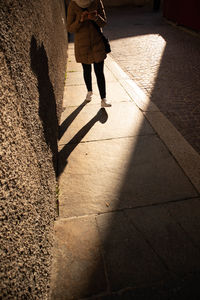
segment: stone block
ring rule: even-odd
[[[74,144],[70,144],[66,146],[61,150],[60,155],[59,168],[61,176],[59,181],[60,185],[60,215],[64,217],[85,215],[89,213],[97,213],[127,208],[131,208],[184,199],[197,196],[198,195],[188,179],[176,163],[173,158],[160,141],[157,136],[151,136],[95,141],[87,143]]]
[[[107,275],[112,291],[118,291],[127,288],[135,288],[145,284],[147,286],[168,277],[167,271],[158,257],[145,240],[142,235],[129,221],[125,213],[121,212],[117,212],[115,213],[111,213],[98,216],[97,221],[101,238],[105,258]]]
[[[133,212],[128,212],[127,215],[128,219],[132,222],[145,237],[146,239],[157,254],[162,260],[164,264],[168,267],[170,271],[177,275],[181,275],[185,274],[199,271],[200,267],[200,251],[194,245],[191,241],[189,237],[182,228],[171,216],[169,210],[169,205],[163,206],[157,206],[145,208],[138,209]],[[173,207],[173,205],[170,205],[170,211]],[[181,208],[181,201],[179,205]]]
[[[104,269],[104,265],[101,253],[99,236],[95,219],[94,217],[89,217],[87,218],[83,218],[67,220],[60,220],[55,223],[55,234],[54,257],[52,272],[51,299],[53,300],[57,299],[61,300],[72,299],[77,299],[106,291],[107,287]]]

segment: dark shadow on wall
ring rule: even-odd
[[[32,36],[30,48],[31,67],[38,80],[39,104],[39,116],[41,120],[43,128],[43,132],[46,144],[50,147],[52,154],[52,159],[55,172],[57,174],[57,161],[58,149],[57,145],[58,131],[58,123],[56,105],[56,101],[54,92],[52,84],[50,80],[49,74],[48,59],[46,51],[42,42],[40,46],[34,36]]]

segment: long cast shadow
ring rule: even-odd
[[[93,118],[81,129],[79,131],[59,152],[58,174],[58,178],[59,177],[65,168],[67,164],[67,160],[69,156],[82,140],[95,124],[95,123],[100,122],[103,124],[107,121],[108,117],[108,115],[105,109],[101,108]],[[77,108],[74,113],[67,118],[65,123],[64,127],[67,128],[67,125],[71,123],[74,118],[78,113],[85,105],[85,103],[81,103],[83,104]]]
[[[59,127],[59,140],[60,140],[68,128],[78,115],[87,103],[87,101],[85,101],[73,111],[62,123]]]

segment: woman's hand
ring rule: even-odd
[[[80,20],[80,22],[84,22],[84,21],[88,20],[88,13],[89,12],[85,11],[83,12],[82,12]]]
[[[80,20],[80,22],[83,22],[87,20],[91,20],[95,21],[97,18],[97,11],[95,10],[93,11],[89,11],[91,12],[86,11],[82,12]]]
[[[89,20],[93,20],[93,21],[97,19],[97,10],[95,10],[88,13],[88,18]]]

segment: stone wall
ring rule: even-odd
[[[61,111],[66,64],[67,48],[67,36],[66,32],[64,0],[0,0],[0,7],[0,142],[0,189],[1,211],[1,258],[0,299],[47,299],[51,264],[52,232],[54,219],[56,214],[56,178],[55,174],[56,166],[58,121]]]

